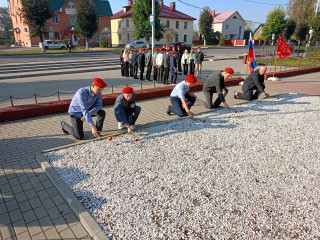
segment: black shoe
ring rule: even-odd
[[[234,91],[234,98],[237,99],[238,99],[238,92],[236,91]]]
[[[213,105],[214,110],[215,109],[219,109],[223,108],[223,107],[215,105]]]
[[[65,127],[63,126],[67,124],[63,121],[61,121],[61,123],[62,131],[66,134],[70,134],[62,127]]]
[[[167,113],[170,117],[171,113],[171,110],[170,109],[171,105],[169,105],[167,109]]]

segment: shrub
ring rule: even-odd
[[[65,45],[71,40],[67,38],[66,38],[61,41],[63,45],[64,43]]]
[[[106,48],[107,46],[106,40],[101,40],[99,43],[99,47],[101,47]]]

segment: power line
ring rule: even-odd
[[[197,6],[184,2],[180,0],[176,0],[181,3],[195,8],[203,10],[201,9],[204,9]]]
[[[261,2],[250,0],[243,0],[245,1],[259,4],[270,5],[285,5],[285,6],[289,4],[275,4],[269,3]]]

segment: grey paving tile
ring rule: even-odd
[[[14,230],[17,236],[18,234],[19,236],[19,234],[24,232],[27,231],[27,226],[24,220],[22,219],[18,221],[13,223]]]
[[[14,210],[9,212],[10,217],[11,221],[12,222],[16,222],[22,219],[23,217],[22,218],[22,214],[20,210],[21,209],[16,209]]]
[[[71,227],[71,228],[73,232],[76,236],[78,238],[82,238],[88,235],[87,234],[87,233],[83,226],[79,223],[75,225]]]
[[[64,203],[61,204],[56,207],[59,209],[59,213],[62,215],[66,215],[71,212],[72,212],[72,211],[68,204]]]
[[[46,189],[48,193],[51,197],[58,195],[60,195],[56,188],[55,187],[51,187],[48,189]]]
[[[73,212],[71,213],[70,213],[64,216],[64,217],[66,221],[69,225],[70,226],[72,226],[78,223],[79,220],[78,219]]]
[[[10,187],[9,183],[5,184],[3,184],[0,188],[1,192],[4,193],[11,191],[11,185]]]
[[[22,192],[23,190],[20,184],[19,185],[19,181],[18,180],[18,184],[13,186],[12,185],[12,190],[14,194],[16,194]]]
[[[43,190],[42,190],[38,192],[37,191],[38,197],[42,200],[44,200],[50,197],[47,191],[45,189]]]
[[[39,198],[37,197],[30,199],[29,201],[33,209],[34,207],[34,209],[41,206],[42,206],[42,204]]]
[[[68,228],[69,228],[69,227],[64,218],[62,217],[61,217],[54,219],[53,222],[58,232],[60,232]]]
[[[48,214],[46,210],[43,206],[41,206],[35,209],[34,210],[35,213],[38,218],[42,218],[48,215]]]
[[[27,224],[31,222],[35,222],[33,221],[37,220],[37,217],[34,212],[33,209],[28,211],[24,213],[23,212],[23,217],[25,221]]]
[[[26,193],[27,197],[29,200],[34,198],[38,196],[37,195],[36,191],[32,188],[33,189],[30,189],[24,192]]]
[[[54,227],[54,225],[50,218],[47,216],[38,220],[40,224],[41,228],[42,226],[43,231],[46,231]]]
[[[36,192],[38,192],[44,190],[44,188],[41,182],[40,182],[33,184],[33,187]]]
[[[32,210],[32,208],[28,200],[22,202],[21,203],[20,201],[19,206],[22,213],[23,213],[30,210],[31,208]]]
[[[17,239],[20,240],[27,240],[32,239],[28,231],[25,231],[25,232],[18,235],[17,234]]]
[[[8,211],[4,202],[0,203],[0,214],[6,213]]]
[[[58,208],[56,206],[52,208],[47,210],[47,212],[51,219],[54,220],[57,218],[58,218],[62,216],[62,212],[60,212]]]
[[[53,196],[52,199],[55,204],[58,205],[65,202],[61,196],[60,194]],[[49,191],[48,192],[50,195]]]
[[[55,206],[55,204],[51,198],[47,198],[43,200],[41,198],[41,201],[43,205],[47,210]]]
[[[60,233],[61,237],[64,239],[74,239],[76,238],[74,234],[71,230],[70,228],[69,228],[61,232]]]
[[[29,223],[27,223],[27,227],[30,234],[32,236],[36,235],[43,231],[38,221],[37,220]]]
[[[30,182],[24,182],[26,183],[22,183],[21,185],[24,190],[24,191],[28,191],[28,190],[32,189],[32,186]]]
[[[29,177],[29,180],[33,186],[33,188],[35,184],[40,182],[37,176],[35,175],[31,177]]]
[[[22,192],[15,194],[15,198],[17,201],[19,203],[24,201],[27,200],[27,196],[26,196],[25,192]]]
[[[46,240],[47,239],[43,232],[42,232],[38,234],[33,236],[32,237],[33,240]]]
[[[4,238],[2,239],[8,239],[8,238],[10,239],[14,237],[15,235],[15,233],[12,225],[10,224],[2,224],[0,228],[2,237]]]
[[[45,230],[45,234],[48,239],[59,239],[60,237],[60,236],[56,229],[54,227],[50,229],[46,231]]]
[[[6,206],[9,212],[11,211],[19,208],[17,201],[15,199],[11,199],[11,200],[6,202]]]

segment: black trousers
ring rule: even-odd
[[[182,72],[181,63],[181,58],[177,58],[177,64],[178,72]]]
[[[169,77],[169,70],[170,72],[169,67],[165,67],[167,68],[164,68],[163,81],[164,84],[168,83]]]
[[[129,70],[129,76],[132,77],[133,77],[133,66],[130,62],[129,67],[130,65]]]
[[[170,97],[170,101],[172,105],[169,108],[170,111],[174,113],[180,117],[183,117],[189,115],[185,112],[187,111],[183,108],[181,99],[178,97]],[[191,109],[191,108],[194,104],[196,100],[196,98],[187,94],[186,93],[185,97],[188,108]]]
[[[212,103],[213,93],[217,93],[216,89],[215,87],[210,90],[203,90],[203,94],[204,94],[206,101],[206,105],[205,107],[209,109],[212,109],[214,107],[218,107],[221,103],[221,99],[220,101],[219,95],[213,104]],[[226,94],[228,94],[228,89],[224,89],[226,90]]]
[[[120,59],[121,69],[121,76],[124,76],[124,63],[123,58]]]
[[[190,62],[190,74],[194,75],[195,66],[194,61],[194,59],[191,59]]]
[[[183,64],[183,75],[188,75],[188,64]]]
[[[157,67],[153,67],[154,71],[153,77],[154,81],[157,81],[158,72],[158,68]]]
[[[143,65],[141,65],[139,66],[140,70],[140,80],[143,80],[144,68],[146,67]]]
[[[72,115],[70,115],[72,126],[65,124],[63,128],[66,131],[72,136],[77,139],[81,140],[84,138],[83,123],[80,118],[78,118]],[[102,131],[103,127],[104,120],[106,115],[105,111],[100,109],[95,115],[92,115],[92,117],[97,116],[96,123],[96,125],[95,125],[99,132]]]
[[[146,79],[150,81],[151,81],[150,76],[151,76],[152,66],[153,65],[149,65],[147,66]]]
[[[129,77],[129,62],[124,62],[124,76]]]
[[[262,92],[259,91],[257,87],[249,89],[243,86],[242,88],[243,92],[243,93],[238,92],[238,99],[246,100],[251,101],[249,100],[254,100],[258,99]],[[263,91],[265,88],[265,86],[263,86]]]

